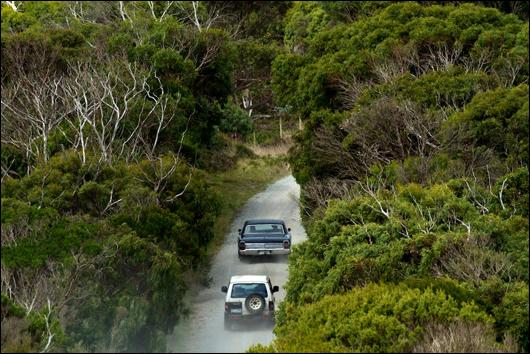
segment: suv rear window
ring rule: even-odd
[[[268,296],[267,292],[266,285],[262,283],[248,283],[246,284],[233,284],[231,295],[232,298],[245,298],[249,295],[254,293],[258,293],[264,297]]]
[[[284,229],[282,224],[274,224],[270,223],[272,224],[255,224],[247,225],[245,228],[244,233],[247,234],[252,234],[273,233],[284,233]]]

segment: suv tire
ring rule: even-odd
[[[249,313],[252,314],[258,314],[264,311],[266,304],[265,300],[263,296],[257,293],[253,293],[253,294],[248,295],[246,299],[245,300],[245,306]]]

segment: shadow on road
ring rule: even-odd
[[[230,329],[225,329],[231,332],[244,332],[257,331],[261,331],[265,329],[269,329],[269,330],[274,328],[274,325],[266,321],[243,321],[239,322],[233,323]]]
[[[238,260],[242,263],[252,264],[265,263],[271,263],[278,264],[282,263],[284,264],[288,264],[288,256],[284,255],[264,255],[262,256],[243,256]]]

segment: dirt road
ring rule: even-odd
[[[293,176],[288,176],[270,185],[265,191],[254,196],[248,201],[234,221],[221,249],[212,262],[212,267],[209,275],[212,279],[211,286],[200,290],[191,301],[191,315],[176,327],[173,335],[168,338],[168,349],[172,352],[244,352],[250,345],[259,343],[268,344],[273,338],[272,328],[264,326],[239,326],[229,332],[223,329],[224,295],[220,289],[222,285],[227,285],[230,275],[255,274],[265,274],[270,275],[273,285],[280,285],[280,290],[276,295],[276,299],[281,301],[285,295],[284,285],[287,279],[288,270],[287,261],[284,257],[269,257],[240,261],[237,256],[237,229],[241,227],[245,219],[256,218],[277,218],[285,220],[287,227],[291,228],[293,243],[298,243],[307,237],[301,224],[298,201],[300,189]]]

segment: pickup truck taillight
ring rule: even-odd
[[[285,249],[289,249],[290,244],[288,240],[284,240],[283,243],[283,248]]]
[[[241,250],[245,250],[246,246],[244,241],[241,241],[239,244],[239,249]]]

